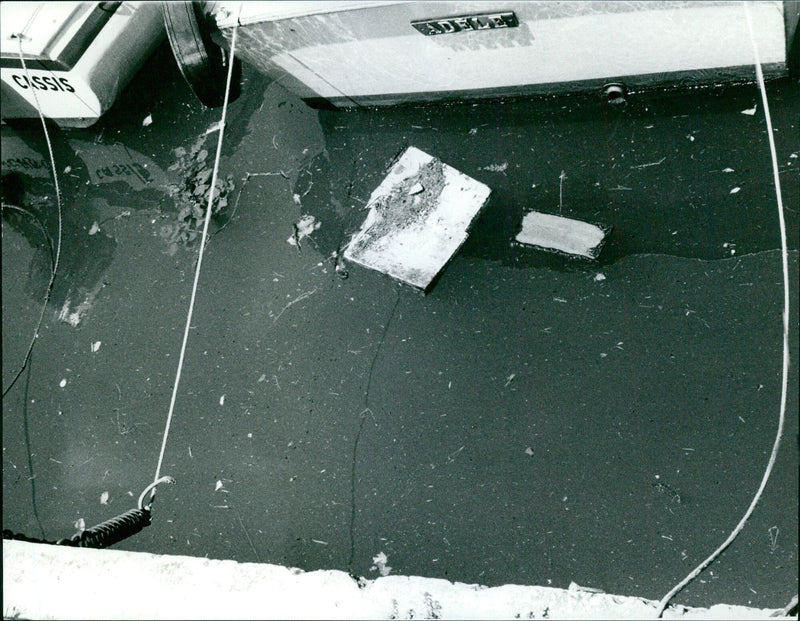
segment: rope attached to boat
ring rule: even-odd
[[[79,532],[67,539],[62,539],[55,542],[28,537],[8,530],[3,530],[3,538],[88,548],[105,548],[121,541],[140,531],[151,523],[151,506],[156,487],[162,483],[174,483],[174,478],[167,476],[159,476],[158,469],[155,479],[140,495],[137,507],[88,529]],[[43,321],[44,314],[48,305],[59,266],[62,242],[62,199],[52,145],[43,112],[35,89],[32,89],[34,103],[41,121],[48,150],[56,195],[58,215],[58,234],[55,255],[51,255],[52,270],[39,317],[22,365],[7,388],[3,390],[2,397],[6,396],[28,364]],[[26,76],[30,83],[30,76],[25,60],[22,48],[23,40],[29,40],[24,31],[11,35],[19,40],[19,59]],[[204,231],[204,238],[207,231],[214,185],[212,184],[206,221]],[[222,130],[214,170],[214,183],[216,183],[217,169],[220,155]],[[145,506],[145,495],[151,493],[151,501]],[[12,207],[20,211],[26,211],[18,207],[3,205],[3,208]],[[229,70],[228,87],[231,78]],[[42,227],[46,237],[48,232]],[[223,125],[225,116],[223,109]]]
[[[208,231],[212,213],[212,207],[215,197],[215,190],[218,177],[219,166],[231,86],[238,26],[238,20],[233,29],[228,62],[228,71],[222,113],[219,128],[219,135],[212,176],[209,188],[207,205],[196,267],[179,359],[160,451],[154,479],[154,483],[159,480],[163,460],[174,411],[185,355],[203,258],[208,236]],[[155,494],[155,486],[151,493],[151,501]]]
[[[748,3],[743,4],[753,51],[755,71],[762,100],[772,163],[774,183],[777,200],[779,226],[780,230],[783,279],[783,350],[782,383],[778,425],[774,442],[768,463],[760,484],[747,510],[735,528],[724,542],[660,600],[655,617],[660,618],[670,600],[719,556],[736,538],[753,512],[762,495],[776,460],[784,428],[788,385],[789,355],[789,307],[790,303],[789,284],[787,239],[776,150],[769,107],[757,44],[755,38]]]
[[[43,129],[49,155],[56,195],[58,219],[58,231],[56,248],[50,277],[39,317],[32,337],[21,366],[7,387],[3,390],[2,395],[3,399],[14,385],[28,365],[34,346],[39,334],[45,312],[50,299],[59,264],[62,241],[62,202],[60,189],[51,141],[39,100],[36,89],[31,89],[35,104]],[[18,50],[20,61],[27,80],[31,82],[30,75],[25,60],[22,48],[23,40],[30,40],[23,31],[12,35],[12,38],[17,38],[19,43]],[[25,28],[26,30],[33,18],[32,16]],[[34,14],[38,13],[39,7]]]

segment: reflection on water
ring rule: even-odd
[[[83,161],[89,174],[89,182],[94,185],[122,182],[127,185],[129,189],[137,192],[147,189],[153,189],[167,191],[168,181],[164,172],[149,158],[122,144],[107,144],[77,140],[70,140],[69,145]]]

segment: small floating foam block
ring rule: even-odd
[[[345,259],[380,272],[425,291],[466,239],[471,225],[488,201],[491,191],[489,187],[467,176],[430,155],[414,147],[409,147],[394,164],[388,174],[372,194],[367,205],[369,212],[359,231],[353,237],[344,252]]]
[[[530,212],[524,216],[522,223],[522,229],[516,237],[517,241],[523,244],[535,246],[547,250],[580,256],[590,259],[596,259],[599,255],[606,237],[608,230],[592,224],[564,217],[536,212]]]

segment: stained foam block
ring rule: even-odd
[[[593,224],[560,216],[535,212],[530,212],[523,217],[522,228],[515,241],[547,250],[594,259],[598,257],[606,238],[608,230]]]
[[[385,178],[371,195],[367,205],[369,212],[359,231],[353,237],[344,252],[345,259],[385,274],[422,290],[426,291],[467,238],[470,227],[487,203],[491,192],[490,188],[415,147],[409,147],[396,161]]]

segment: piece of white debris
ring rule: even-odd
[[[59,384],[60,387],[63,388],[67,385],[67,381],[65,377],[64,379],[61,380]]]
[[[89,232],[87,233],[91,236],[94,235],[100,231],[100,228],[97,222],[95,221],[90,228]]]
[[[298,193],[294,193],[293,196],[293,200],[296,205],[301,205],[301,198],[299,194]]]
[[[94,353],[98,351],[101,345],[101,341],[96,341],[91,344],[91,352]]]
[[[287,243],[298,246],[300,241],[321,227],[321,222],[317,221],[313,215],[303,215],[294,225],[294,234],[287,239]]]
[[[730,190],[730,194],[735,194],[739,192],[741,188],[737,186],[738,187],[735,187]]]
[[[522,223],[522,229],[516,237],[516,241],[527,245],[531,245],[545,250],[580,256],[590,259],[595,259],[599,256],[608,233],[611,229],[584,222],[551,214],[536,212],[530,212],[524,216]]]
[[[415,183],[408,191],[408,195],[413,195],[421,193],[424,189],[421,183]]]
[[[373,191],[367,204],[369,212],[360,229],[351,240],[343,253],[346,260],[385,274],[425,292],[467,238],[471,225],[488,201],[491,190],[486,186],[428,154],[412,146],[406,149],[377,188]],[[425,191],[410,198],[408,191],[419,183]]]
[[[598,281],[597,282],[606,280],[606,276],[602,273],[597,273],[594,278],[594,281]]]
[[[72,170],[71,166],[66,166],[63,172],[65,173],[63,174],[69,174]]]
[[[532,457],[534,453],[532,447],[527,447],[524,452],[528,455]]]
[[[754,107],[740,111],[743,114],[752,116],[755,115],[757,108],[757,104],[755,104]]]
[[[86,530],[85,522],[84,518],[80,518],[74,523],[74,527],[80,532],[82,532]]]
[[[504,162],[501,164],[491,164],[483,167],[482,170],[493,172],[499,172],[501,173],[506,171],[508,167],[508,162]]]
[[[218,491],[223,488],[223,484],[221,480],[218,480],[216,483],[215,487],[215,491]]]
[[[207,135],[214,132],[219,130],[220,128],[220,122],[218,121],[210,125],[207,130],[206,128],[205,134]]]
[[[109,491],[105,491],[101,493],[100,499],[100,503],[106,506],[109,502]]]
[[[730,168],[731,167],[727,167],[723,169],[722,172],[726,173],[730,173],[735,172],[734,169]]]
[[[152,114],[148,114],[148,116],[143,120],[142,125],[142,126],[146,127],[152,124],[153,122]]]
[[[220,406],[224,405],[225,399],[225,394],[224,394],[220,397],[219,402]]]
[[[692,135],[691,134],[687,135],[687,137],[690,141],[694,142],[695,141],[695,137]]]
[[[381,576],[386,576],[390,574],[392,567],[387,565],[388,559],[385,553],[381,551],[377,556],[373,557],[373,561],[374,565],[369,569],[372,571],[378,570]]]

